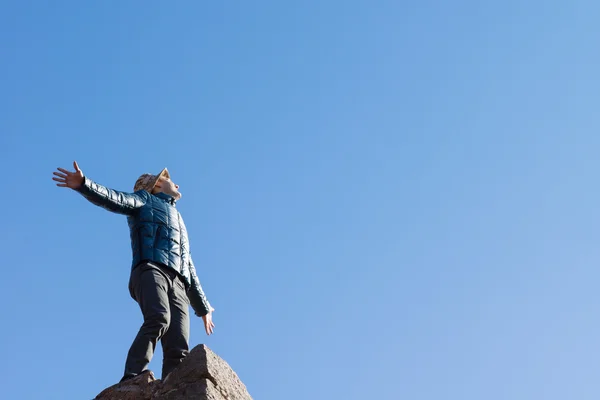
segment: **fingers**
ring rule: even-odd
[[[215,324],[213,323],[211,318],[206,318],[204,321],[205,330],[208,336],[212,334],[214,330]]]
[[[56,186],[61,187],[69,187],[68,181],[72,174],[69,172],[61,168],[57,168],[63,172],[64,173],[54,172],[53,173],[54,177],[51,178],[56,182],[60,182],[56,184]]]
[[[211,335],[213,333],[214,329],[214,324],[210,324],[212,325],[205,326],[207,335]]]
[[[80,172],[80,169],[76,161],[75,162],[74,160],[73,165],[75,169],[75,172]]]
[[[59,167],[60,168],[56,168],[60,171],[66,174],[67,175],[72,175],[73,173],[64,169]]]

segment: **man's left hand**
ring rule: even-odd
[[[202,317],[207,335],[211,335],[213,333],[215,325],[212,320],[212,312],[214,312],[214,308],[211,306],[208,313]]]

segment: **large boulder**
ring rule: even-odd
[[[202,344],[195,347],[177,368],[170,373],[164,381],[156,380],[150,370],[136,377],[110,387],[102,391],[94,400],[252,400],[245,386],[227,363],[204,345]]]

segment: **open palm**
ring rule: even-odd
[[[83,182],[84,176],[78,165],[74,160],[73,165],[75,169],[75,172],[71,172],[66,170],[62,168],[57,168],[59,172],[52,172],[56,176],[51,179],[58,182],[56,186],[63,187],[67,187],[73,189],[79,188]]]

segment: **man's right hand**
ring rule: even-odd
[[[56,186],[63,187],[67,187],[72,189],[76,189],[80,187],[84,180],[84,176],[81,170],[80,170],[76,161],[74,161],[73,165],[75,169],[75,172],[71,172],[66,170],[62,168],[56,168],[61,172],[52,172],[56,176],[51,179],[58,182]]]

